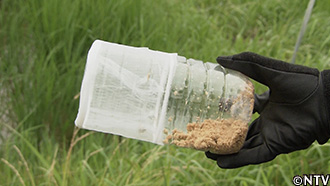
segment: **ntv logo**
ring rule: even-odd
[[[293,177],[293,183],[295,186],[299,186],[301,185],[306,186],[308,185],[313,186],[311,185],[319,186],[319,184],[326,185],[328,184],[330,176],[330,174],[325,175],[319,174],[308,174],[310,175],[303,174],[303,176],[301,176],[297,175]]]

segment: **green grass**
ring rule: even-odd
[[[250,51],[290,62],[308,1],[287,1],[283,0],[267,1],[245,1],[241,0],[227,1],[187,1],[183,2],[174,0],[157,2],[137,0],[133,1],[46,0],[0,0],[0,117],[0,130],[10,134],[6,137],[1,136],[0,153],[0,185],[115,185],[277,185],[292,185],[292,177],[296,175],[330,172],[330,143],[321,146],[314,143],[311,148],[286,155],[281,155],[269,163],[230,170],[221,169],[201,152],[169,146],[164,147],[111,135],[81,130],[74,134],[74,121],[78,108],[79,100],[74,98],[79,92],[88,49],[94,40],[98,39],[135,46],[146,46],[152,49],[169,52],[177,52],[183,56],[214,62],[217,55],[229,55],[245,51]],[[295,63],[320,69],[330,69],[330,1],[317,1]],[[256,84],[256,92],[262,92],[264,87]]]

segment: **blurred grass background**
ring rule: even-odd
[[[292,176],[312,173],[325,174],[330,172],[330,152],[329,143],[322,146],[314,143],[310,149],[280,156],[268,163],[229,170],[219,169],[215,162],[206,158],[203,152],[166,146],[162,147],[147,143],[111,135],[74,129],[74,120],[77,114],[79,99],[74,98],[79,92],[88,49],[95,39],[135,46],[146,46],[154,50],[169,52],[176,52],[183,56],[214,62],[218,55],[230,55],[245,51],[250,51],[290,62],[308,1],[288,1],[284,0],[264,1],[260,0],[252,1],[243,0],[223,1],[210,0],[202,1],[193,0],[187,1],[171,0],[167,1],[127,0],[116,1],[102,0],[93,1],[85,0],[0,0],[0,159],[0,185],[81,185],[270,185],[292,185]],[[330,69],[330,1],[316,1],[316,3],[295,63],[320,69]],[[264,88],[256,83],[256,92],[262,92]]]

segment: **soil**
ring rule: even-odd
[[[208,151],[218,154],[230,154],[238,152],[241,148],[245,140],[248,129],[247,123],[241,120],[228,119],[224,119],[214,120],[207,119],[200,123],[189,123],[187,126],[187,133],[179,131],[176,129],[172,130],[171,134],[167,135],[166,139],[164,141],[165,144],[173,144],[180,147],[192,148],[197,150]]]
[[[250,81],[246,81],[247,85],[243,91],[238,94],[236,98],[232,99],[224,100],[222,104],[220,100],[219,108],[225,105],[224,111],[230,113],[230,118],[223,118],[214,120],[212,119],[207,119],[202,122],[197,121],[186,125],[187,132],[181,131],[177,129],[172,130],[171,132],[164,128],[164,134],[167,136],[163,142],[166,144],[173,144],[180,147],[192,148],[197,150],[208,151],[217,154],[232,154],[238,152],[242,148],[248,131],[248,121],[247,111],[252,111],[254,103],[254,89],[253,85]]]

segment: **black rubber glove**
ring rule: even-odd
[[[330,69],[320,72],[316,69],[291,64],[281,61],[264,57],[250,52],[247,52],[235,55],[217,58],[218,63],[226,68],[236,70],[261,83],[267,86],[270,90],[261,95],[255,95],[254,112],[258,112],[260,116],[250,124],[246,140],[242,148],[238,153],[230,155],[219,155],[206,152],[207,157],[217,161],[218,165],[223,168],[235,168],[250,164],[257,164],[269,161],[275,158],[277,155],[307,148],[316,140],[321,144],[327,142],[330,136],[329,116],[330,100]]]

